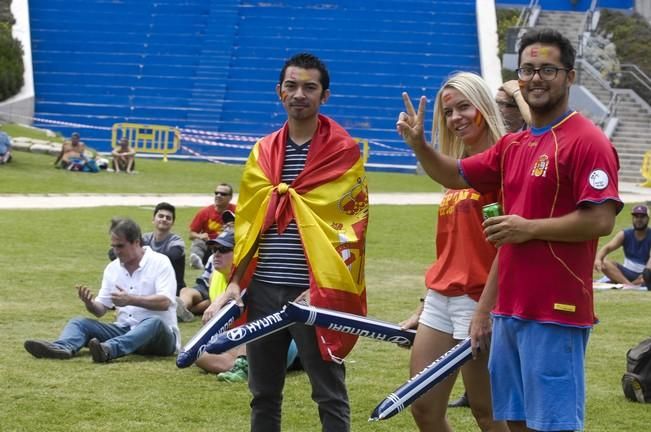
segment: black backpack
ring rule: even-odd
[[[644,403],[651,402],[651,338],[649,338],[627,351],[627,371],[622,378],[622,386],[625,396],[632,401]]]

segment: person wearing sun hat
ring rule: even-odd
[[[619,232],[605,245],[597,252],[595,260],[595,270],[602,273],[612,282],[627,285],[640,285],[645,284],[648,290],[651,284],[651,230],[648,226],[649,220],[649,208],[644,205],[635,205],[631,212],[633,226]],[[623,248],[624,256],[624,263],[620,264],[605,257],[621,247]]]

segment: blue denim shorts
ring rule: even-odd
[[[529,321],[510,317],[494,316],[493,332],[489,362],[494,420],[526,421],[527,427],[539,431],[582,430],[584,423],[585,401],[585,377],[584,373],[585,355],[590,329]]]

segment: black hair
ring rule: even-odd
[[[110,225],[109,234],[125,238],[129,243],[135,243],[137,240],[142,246],[142,235],[141,230],[139,226],[136,222],[129,218],[113,218]]]
[[[286,61],[280,73],[279,80],[279,84],[282,85],[285,75],[286,69],[291,66],[293,66],[305,69],[317,69],[320,73],[320,81],[323,91],[328,90],[329,89],[330,79],[328,71],[326,66],[319,58],[312,54],[304,52],[293,56]]]
[[[526,47],[538,43],[556,46],[560,51],[560,62],[568,69],[573,69],[575,60],[576,52],[570,41],[559,32],[550,28],[532,29],[521,37],[518,53],[518,66],[520,64],[522,53]]]
[[[160,210],[165,210],[171,212],[173,222],[175,219],[175,207],[169,203],[165,202],[160,202],[162,203],[157,204],[153,212],[154,217]]]
[[[231,196],[233,193],[233,189],[232,185],[231,185],[227,183],[221,183],[216,186],[219,186],[228,187],[230,192],[229,192]]]

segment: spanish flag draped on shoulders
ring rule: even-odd
[[[292,219],[296,220],[309,269],[311,305],[366,316],[366,298],[364,270],[366,230],[368,219],[368,194],[363,162],[358,145],[343,128],[330,118],[319,114],[317,128],[310,145],[304,169],[291,184],[280,183],[284,162],[286,141],[288,137],[288,125],[258,141],[254,146],[245,167],[239,191],[235,229],[236,242],[234,264],[238,265],[255,245],[260,234],[276,223],[281,234]],[[316,327],[322,358],[327,361],[341,361],[353,347],[358,337]],[[253,258],[245,274],[252,274],[256,262]]]

